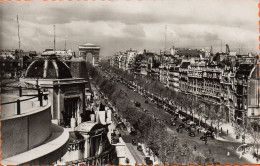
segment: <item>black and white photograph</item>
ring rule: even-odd
[[[133,165],[231,165],[260,164],[260,108],[259,33],[260,17],[259,12],[260,4],[258,0],[0,0],[0,78],[1,88],[0,92],[1,156],[1,165]]]

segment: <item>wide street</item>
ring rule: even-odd
[[[122,130],[121,128],[117,128],[117,129],[121,135],[121,136],[127,147],[135,159],[136,160],[136,164],[144,165],[146,164],[144,160],[145,157],[144,154],[137,150],[137,146],[134,146],[132,143],[132,139],[134,139],[134,136],[130,135],[130,133],[126,130]],[[94,84],[90,83],[93,85],[91,86],[93,91],[95,92],[96,96],[101,96],[100,92],[97,89],[94,85]],[[112,120],[114,125],[117,126],[118,124],[118,123],[117,119],[113,116],[112,115]],[[103,101],[104,103],[104,99],[100,99]]]
[[[210,153],[210,151],[213,158],[214,156],[215,161],[219,162],[221,164],[250,164],[250,162],[246,160],[242,157],[243,158],[239,158],[239,156],[236,152],[236,148],[240,145],[242,144],[239,143],[208,139],[208,142],[206,146],[205,143],[199,139],[200,135],[198,136],[196,131],[196,137],[192,137],[188,136],[188,134],[184,129],[182,133],[175,132],[179,122],[177,122],[177,126],[172,126],[168,123],[166,124],[172,134],[177,135],[177,136],[183,143],[187,143],[189,147],[190,146],[193,147],[196,145],[197,150],[203,151],[206,153]],[[145,103],[145,98],[136,92],[132,90],[128,89],[128,87],[120,82],[116,82],[118,89],[119,87],[122,91],[122,92],[126,93],[128,98],[129,98],[129,102],[131,100],[138,101],[143,109],[146,109],[156,117],[160,119],[165,119],[169,120],[172,116],[161,108],[157,108],[157,105],[151,102]],[[228,158],[227,153],[230,152],[230,156]],[[107,77],[111,77],[110,76],[104,73]]]

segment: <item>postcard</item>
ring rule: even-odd
[[[259,1],[254,0],[83,0],[0,0],[0,28],[1,114],[0,118],[1,130],[1,165],[191,165],[199,165],[260,164],[260,150],[259,55]]]

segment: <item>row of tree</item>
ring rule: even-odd
[[[140,87],[147,92],[151,93],[155,96],[157,96],[163,99],[168,99],[165,101],[171,101],[178,109],[182,111],[191,114],[193,117],[196,113],[199,118],[200,123],[203,117],[206,120],[210,120],[212,124],[217,127],[216,137],[218,137],[221,130],[220,130],[223,123],[225,123],[228,115],[228,108],[224,105],[219,105],[199,99],[197,96],[187,95],[180,93],[176,92],[173,90],[165,86],[158,80],[153,79],[148,76],[143,76],[135,75],[126,71],[116,68],[111,67],[108,65],[102,65],[106,70],[110,70],[111,72],[115,73],[126,81],[131,82],[135,84]],[[256,122],[247,122],[242,126],[234,123],[235,131],[237,136],[247,137],[251,137],[255,146],[257,150],[258,155],[258,145],[260,142],[259,123],[255,121]]]
[[[101,75],[103,75],[100,70],[98,70],[90,65],[86,65],[89,73],[96,85],[98,85],[101,91],[106,94],[106,95],[116,108],[120,116],[130,122],[137,132],[137,136],[138,141],[144,143],[152,149],[156,150],[160,159],[164,164],[171,164],[176,163],[185,165],[188,164],[213,164],[215,160],[202,152],[196,151],[185,142],[180,141],[177,137],[172,134],[168,134],[166,127],[155,121],[152,116],[138,109],[131,103],[129,98],[123,94],[117,84],[105,77]],[[131,75],[125,75],[127,76],[131,77]]]
[[[196,96],[188,95],[182,94],[184,93],[179,93],[165,86],[160,82],[157,80],[155,80],[148,76],[143,76],[135,75],[126,71],[119,69],[107,66],[104,66],[106,70],[110,70],[111,72],[115,73],[126,81],[131,82],[135,84],[139,87],[140,87],[147,92],[156,96],[168,103],[169,103],[170,100],[172,104],[184,112],[191,114],[193,117],[196,113],[199,117],[200,122],[202,118],[211,120],[212,124],[213,124],[217,127],[218,131],[220,127],[225,121],[227,113],[226,114],[225,106],[221,106],[201,100]],[[218,135],[219,131],[217,134]]]

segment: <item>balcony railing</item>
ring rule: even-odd
[[[26,88],[26,90],[37,90],[37,94],[23,94],[23,88],[21,87],[10,87],[13,88],[18,88],[19,90],[19,95],[17,100],[9,102],[3,103],[1,103],[2,106],[12,104],[16,104],[16,114],[19,115],[21,114],[21,103],[26,101],[31,100],[35,98],[38,98],[39,103],[42,108],[43,104],[43,100],[46,99],[47,99],[47,94],[43,94],[43,90],[42,92],[38,87],[38,89],[32,88]],[[33,96],[25,99],[22,99],[20,98],[24,96]]]

